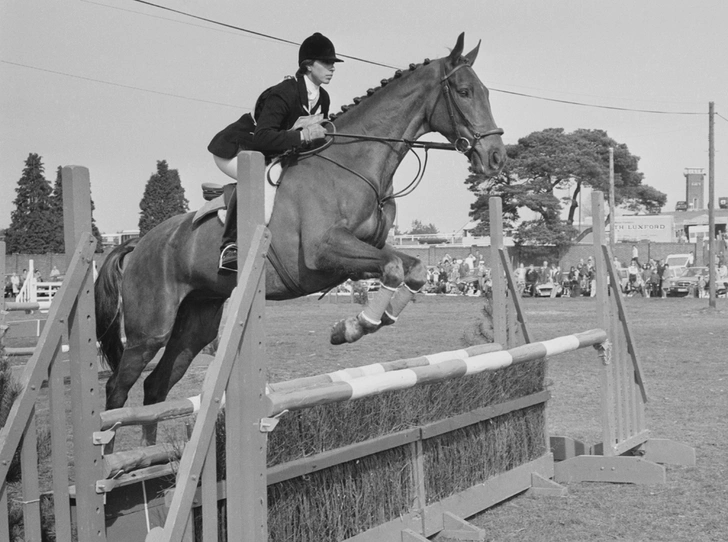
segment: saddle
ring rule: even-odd
[[[225,185],[221,185],[216,183],[203,183],[202,186],[204,203],[197,211],[193,219],[193,224],[197,224],[210,214],[217,213],[219,220],[224,224],[226,210],[232,194],[236,187],[236,183],[230,183]]]

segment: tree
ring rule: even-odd
[[[615,190],[615,203],[629,210],[638,211],[658,212],[666,201],[666,195],[642,183],[643,175],[638,169],[639,158],[631,154],[626,145],[617,143],[602,130],[581,129],[567,134],[562,128],[551,128],[522,137],[516,145],[507,146],[508,162],[500,177],[494,180],[485,180],[482,175],[471,174],[466,181],[469,189],[478,195],[469,212],[473,218],[481,220],[480,233],[488,228],[488,196],[497,195],[503,198],[504,227],[512,227],[519,218],[519,209],[526,208],[537,214],[538,218],[520,224],[514,237],[518,244],[548,244],[563,246],[569,245],[576,234],[573,224],[579,194],[584,186],[609,193],[609,147],[614,148]],[[556,189],[567,190],[569,195],[561,201],[555,195]],[[565,221],[560,218],[563,205],[568,205],[568,216]]]
[[[62,170],[62,166],[58,166],[57,173],[50,200],[50,207],[49,220],[53,225],[53,237],[49,251],[58,254],[65,253],[65,239],[64,226],[63,203]],[[97,240],[96,253],[103,253],[103,247],[101,235],[94,218],[93,213],[95,205],[91,198],[91,221],[92,234]]]
[[[408,234],[412,235],[425,234],[435,234],[439,233],[435,225],[431,223],[426,225],[420,221],[420,220],[416,219],[412,221],[411,228]]]
[[[44,168],[40,155],[31,152],[26,160],[22,175],[16,188],[15,210],[11,214],[11,223],[6,232],[6,250],[7,254],[22,253],[41,254],[49,251],[54,234],[52,221],[48,220],[50,205],[50,198],[52,190],[44,175]]]
[[[152,175],[146,185],[143,197],[140,203],[141,212],[139,222],[140,236],[144,235],[156,226],[171,217],[188,211],[188,202],[184,196],[184,189],[181,184],[177,169],[169,169],[166,160],[157,161],[157,173]]]

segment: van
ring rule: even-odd
[[[675,211],[687,211],[688,209],[687,201],[677,201],[675,207]]]
[[[665,259],[665,263],[669,265],[671,269],[676,270],[680,269],[683,270],[692,265],[694,258],[692,252],[687,254],[672,254],[668,255]]]

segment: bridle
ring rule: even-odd
[[[457,65],[445,74],[445,64],[442,65],[442,74],[441,81],[442,94],[445,98],[448,113],[454,133],[457,136],[453,145],[455,150],[465,155],[469,154],[481,139],[494,135],[504,135],[504,130],[498,127],[482,132],[478,131],[461,109],[453,98],[449,79],[455,72],[462,68],[471,66],[469,62],[464,62]],[[459,127],[455,117],[455,112],[459,115],[464,125],[469,129],[472,134],[472,141],[460,133]],[[433,112],[435,108],[433,105]]]

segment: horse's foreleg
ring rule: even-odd
[[[316,261],[318,268],[346,269],[353,276],[363,276],[376,273],[381,275],[381,286],[361,313],[336,323],[332,329],[331,336],[331,344],[342,344],[346,342],[354,342],[366,334],[374,332],[382,326],[394,323],[401,312],[425,283],[426,279],[426,270],[420,260],[395,250],[388,244],[382,249],[378,249],[359,240],[350,232],[342,228],[335,228],[329,232],[320,247]]]
[[[194,299],[186,298],[180,306],[171,335],[166,345],[165,352],[155,368],[144,381],[144,405],[150,405],[164,401],[172,387],[182,378],[192,361],[202,349],[216,338],[221,317],[224,300]],[[143,426],[142,446],[156,443],[157,424],[148,424]]]
[[[389,325],[394,324],[400,314],[426,282],[426,269],[420,260],[399,252],[393,250],[388,244],[386,249],[390,249],[398,255],[402,260],[405,273],[404,283],[397,290],[386,309],[382,317],[382,325]]]

